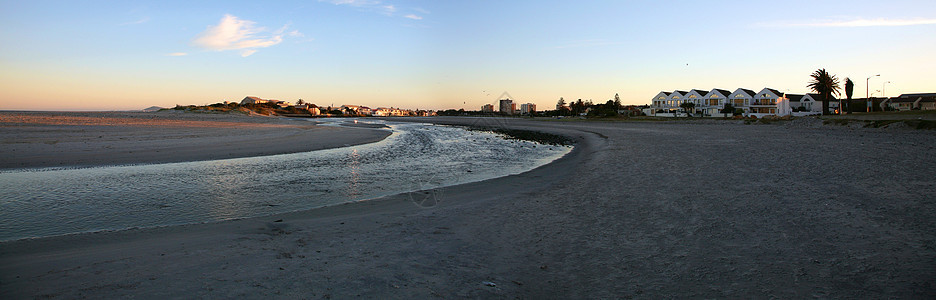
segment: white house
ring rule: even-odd
[[[656,95],[653,99],[651,103],[651,108],[657,109],[661,109],[666,106],[666,102],[669,97],[671,93],[669,92],[662,91]]]
[[[402,109],[391,108],[381,107],[376,109],[372,110],[372,116],[404,116],[408,115],[407,111],[401,110]]]
[[[360,114],[360,112],[361,106],[355,105],[341,105],[340,108],[341,111],[347,113],[356,114]]]
[[[811,93],[809,94],[805,94],[800,101],[800,107],[806,108],[809,112],[820,113],[822,112],[822,104],[820,96],[817,94]],[[833,99],[829,99],[829,106],[830,112],[835,113],[839,113],[839,106],[840,102],[833,97]]]
[[[320,114],[320,110],[313,104],[306,103],[304,104],[299,104],[294,106],[295,108],[300,109],[307,110],[312,115],[318,115]]]
[[[688,92],[684,94],[681,102],[676,106],[681,108],[682,103],[693,103],[694,107],[693,111],[688,112],[691,113],[695,113],[701,110],[704,98],[708,91],[696,89],[693,89]]]
[[[821,103],[816,105],[819,99],[818,94],[804,94],[800,101],[800,107],[806,109],[806,111],[821,111]]]
[[[720,89],[713,89],[705,95],[702,110],[703,108],[703,114],[707,116],[719,116],[726,103],[728,103],[728,98],[731,92],[726,90]]]
[[[677,91],[672,92],[668,98],[666,105],[666,107],[670,108],[671,109],[677,109],[681,108],[679,106],[682,102],[684,98],[684,96],[689,93],[685,91],[675,90]]]
[[[801,112],[821,112],[821,103],[818,94],[786,94],[786,97],[789,99],[791,108],[797,109]],[[834,104],[830,103],[830,107],[839,107],[837,102]]]
[[[778,103],[782,101],[788,101],[781,92],[775,89],[767,88],[763,88],[762,90],[755,94],[750,103],[749,115],[757,117],[762,117],[768,115],[778,115]]]
[[[379,107],[379,108],[372,110],[372,116],[390,116],[391,110],[388,108],[383,107]]]
[[[651,115],[669,117],[675,117],[681,109],[680,104],[684,101],[685,97],[689,92],[677,90],[673,92],[659,92],[652,102],[655,104],[651,106]]]
[[[270,101],[268,100],[262,99],[258,97],[250,96],[246,96],[240,103],[241,105],[250,104],[258,104],[267,103]]]
[[[789,101],[790,105],[792,109],[798,109],[802,106],[802,102],[804,95],[802,94],[786,94],[786,96]]]
[[[272,103],[280,107],[287,107],[292,105],[291,103],[279,100],[269,99],[264,99],[257,97],[252,96],[248,96],[243,99],[240,103],[241,105],[256,104]]]
[[[755,94],[752,90],[739,88],[733,92],[729,95],[728,99],[733,107],[742,109],[747,114],[750,110],[750,105],[753,100]]]

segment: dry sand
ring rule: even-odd
[[[576,137],[579,145],[563,159],[523,174],[423,192],[281,215],[217,223],[24,240],[0,244],[0,298],[62,297],[225,298],[510,298],[936,298],[936,174],[936,135],[931,131],[867,129],[827,126],[809,120],[763,126],[708,122],[690,124],[653,123],[541,122],[512,119],[430,118],[432,122],[474,124],[491,121],[495,126],[538,130]],[[429,196],[441,201],[431,208],[418,208],[410,199]]]
[[[0,169],[43,167],[60,167],[173,162],[231,158],[302,152],[378,141],[390,134],[386,131],[366,130],[315,125],[307,119],[290,119],[271,117],[246,116],[234,114],[203,114],[166,111],[153,113],[23,112],[0,112],[0,142],[3,146],[3,154],[0,158]]]

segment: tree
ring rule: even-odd
[[[305,103],[304,100],[300,99],[297,99],[299,100],[295,103],[298,105],[303,105]]]
[[[727,114],[730,113],[734,113],[735,110],[732,104],[726,102],[723,108],[720,112],[724,114],[724,117],[727,118]]]
[[[695,106],[695,103],[687,101],[680,104],[681,109],[682,107],[685,113],[686,112],[688,116],[689,115],[691,110],[693,110]]]
[[[833,95],[840,95],[840,89],[838,80],[835,76],[830,74],[824,69],[819,69],[810,75],[813,79],[809,82],[808,87],[819,95],[822,102],[822,114],[825,115],[829,114],[829,102]]]
[[[614,97],[614,102],[613,102],[615,110],[620,110],[622,106],[619,95],[616,93]]]
[[[850,113],[851,100],[853,95],[854,88],[854,84],[852,80],[846,76],[845,81],[845,89],[846,97],[848,101],[846,101],[846,107],[845,112]]]
[[[573,115],[577,115],[585,111],[585,107],[586,107],[585,103],[580,99],[579,99],[571,104],[570,105],[571,111]]]
[[[563,97],[560,97],[560,98],[557,103],[556,108],[558,110],[564,109],[562,108],[566,106],[566,103]]]

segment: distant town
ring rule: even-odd
[[[474,111],[462,109],[434,110],[418,110],[390,107],[381,107],[373,108],[361,105],[320,106],[300,99],[294,102],[272,99],[265,99],[254,96],[247,96],[239,102],[226,101],[203,106],[187,105],[178,105],[170,110],[179,110],[209,112],[240,112],[248,114],[277,115],[292,117],[396,117],[419,116],[460,116],[483,115],[524,116],[532,117],[539,116],[570,116],[574,115],[589,116],[616,116],[622,114],[632,116],[644,115],[641,110],[650,107],[646,105],[621,105],[619,96],[615,94],[614,99],[609,100],[605,103],[595,104],[590,100],[579,100],[567,103],[561,97],[554,110],[538,111],[536,103],[529,103],[517,104],[512,98],[498,99],[497,106],[491,103],[482,105],[479,110]],[[165,110],[165,108],[151,107],[143,111]]]
[[[715,88],[710,90],[693,89],[689,90],[661,91],[652,98],[649,105],[623,105],[618,95],[602,103],[579,99],[567,102],[560,96],[554,110],[538,110],[535,103],[518,104],[511,98],[500,99],[495,103],[484,104],[476,111],[462,109],[434,110],[418,110],[389,107],[372,108],[362,105],[320,106],[300,99],[294,103],[286,101],[249,96],[238,102],[226,101],[205,106],[175,106],[174,110],[216,111],[221,112],[234,111],[248,114],[275,115],[294,117],[397,117],[420,116],[467,116],[490,115],[540,117],[584,116],[591,117],[642,116],[665,117],[732,117],[753,118],[818,115],[823,114],[821,95],[813,93],[799,94],[785,93],[772,88],[764,88],[756,92],[752,89],[738,88],[733,91]],[[890,97],[875,97],[846,99],[830,98],[827,104],[828,114],[839,114],[853,112],[936,110],[936,93],[913,93]],[[157,110],[161,108],[154,107],[146,110]]]

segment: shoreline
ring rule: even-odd
[[[38,240],[50,238],[61,238],[68,239],[69,236],[106,234],[127,231],[158,229],[167,227],[184,226],[201,225],[250,219],[263,218],[280,215],[327,208],[338,205],[348,204],[352,202],[347,202],[311,207],[303,208],[291,211],[277,212],[266,215],[252,216],[241,216],[229,219],[222,220],[200,221],[182,223],[158,225],[149,226],[145,225],[120,228],[112,228],[78,232],[40,236],[21,237],[4,240],[0,240],[0,244],[30,240]],[[340,126],[356,127],[372,129],[390,129],[389,126],[382,124],[358,123],[349,123],[341,123]],[[411,192],[397,193],[392,193],[384,192],[371,198],[354,200],[353,202],[361,202],[374,200],[389,196],[409,194]],[[132,166],[130,165],[116,165],[107,164],[98,166],[92,166],[88,168],[98,167],[125,166]],[[57,168],[51,168],[36,169],[37,171],[50,170],[54,170]],[[466,184],[477,182],[478,181],[471,181],[455,184],[453,185]],[[20,170],[33,171],[29,169],[13,169],[14,172]],[[12,171],[0,169],[0,173]],[[557,158],[560,159],[566,156],[566,154]],[[497,175],[497,179],[505,175]],[[480,179],[480,181],[485,181],[490,179]],[[438,188],[443,189],[452,185]],[[254,158],[263,158],[261,155]],[[556,160],[551,158],[550,163]],[[186,161],[189,162],[198,162],[196,161]]]
[[[534,130],[570,136],[579,141],[569,155],[525,173],[454,186],[260,218],[0,243],[0,297],[214,297],[275,296],[315,298],[394,295],[407,298],[446,297],[610,298],[615,297],[771,297],[796,298],[819,295],[835,297],[915,297],[936,295],[936,249],[936,194],[927,183],[904,180],[936,176],[936,161],[924,151],[936,147],[936,137],[924,132],[777,125],[568,123],[459,118],[431,118],[432,123],[472,125],[483,121],[513,129]],[[431,196],[440,200],[436,206],[421,208],[413,203],[412,197]],[[851,157],[837,155],[841,149],[864,149]],[[899,165],[908,158],[913,166]],[[803,149],[816,149],[802,157]]]
[[[523,176],[528,173],[538,172],[542,169],[559,162],[564,162],[560,165],[567,165],[566,160],[578,160],[579,152],[582,146],[586,145],[584,136],[580,136],[571,151],[565,155],[549,163],[523,173],[499,177],[418,191],[401,193],[372,198],[334,204],[288,212],[278,213],[266,216],[247,217],[218,221],[208,221],[197,223],[155,226],[151,227],[136,227],[121,229],[81,232],[42,237],[31,237],[5,241],[0,241],[0,246],[6,244],[29,243],[43,243],[46,239],[58,244],[58,239],[69,240],[69,244],[85,239],[89,236],[102,235],[136,235],[135,231],[144,232],[176,232],[175,228],[207,226],[213,225],[221,226],[225,223],[262,221],[267,219],[302,218],[308,218],[318,216],[335,216],[360,213],[357,206],[370,206],[385,207],[399,205],[401,199],[403,205],[411,205],[411,194],[436,190],[453,190],[458,191],[462,194],[479,194],[476,186],[485,185],[506,177]],[[388,202],[386,203],[372,203],[374,202]]]

